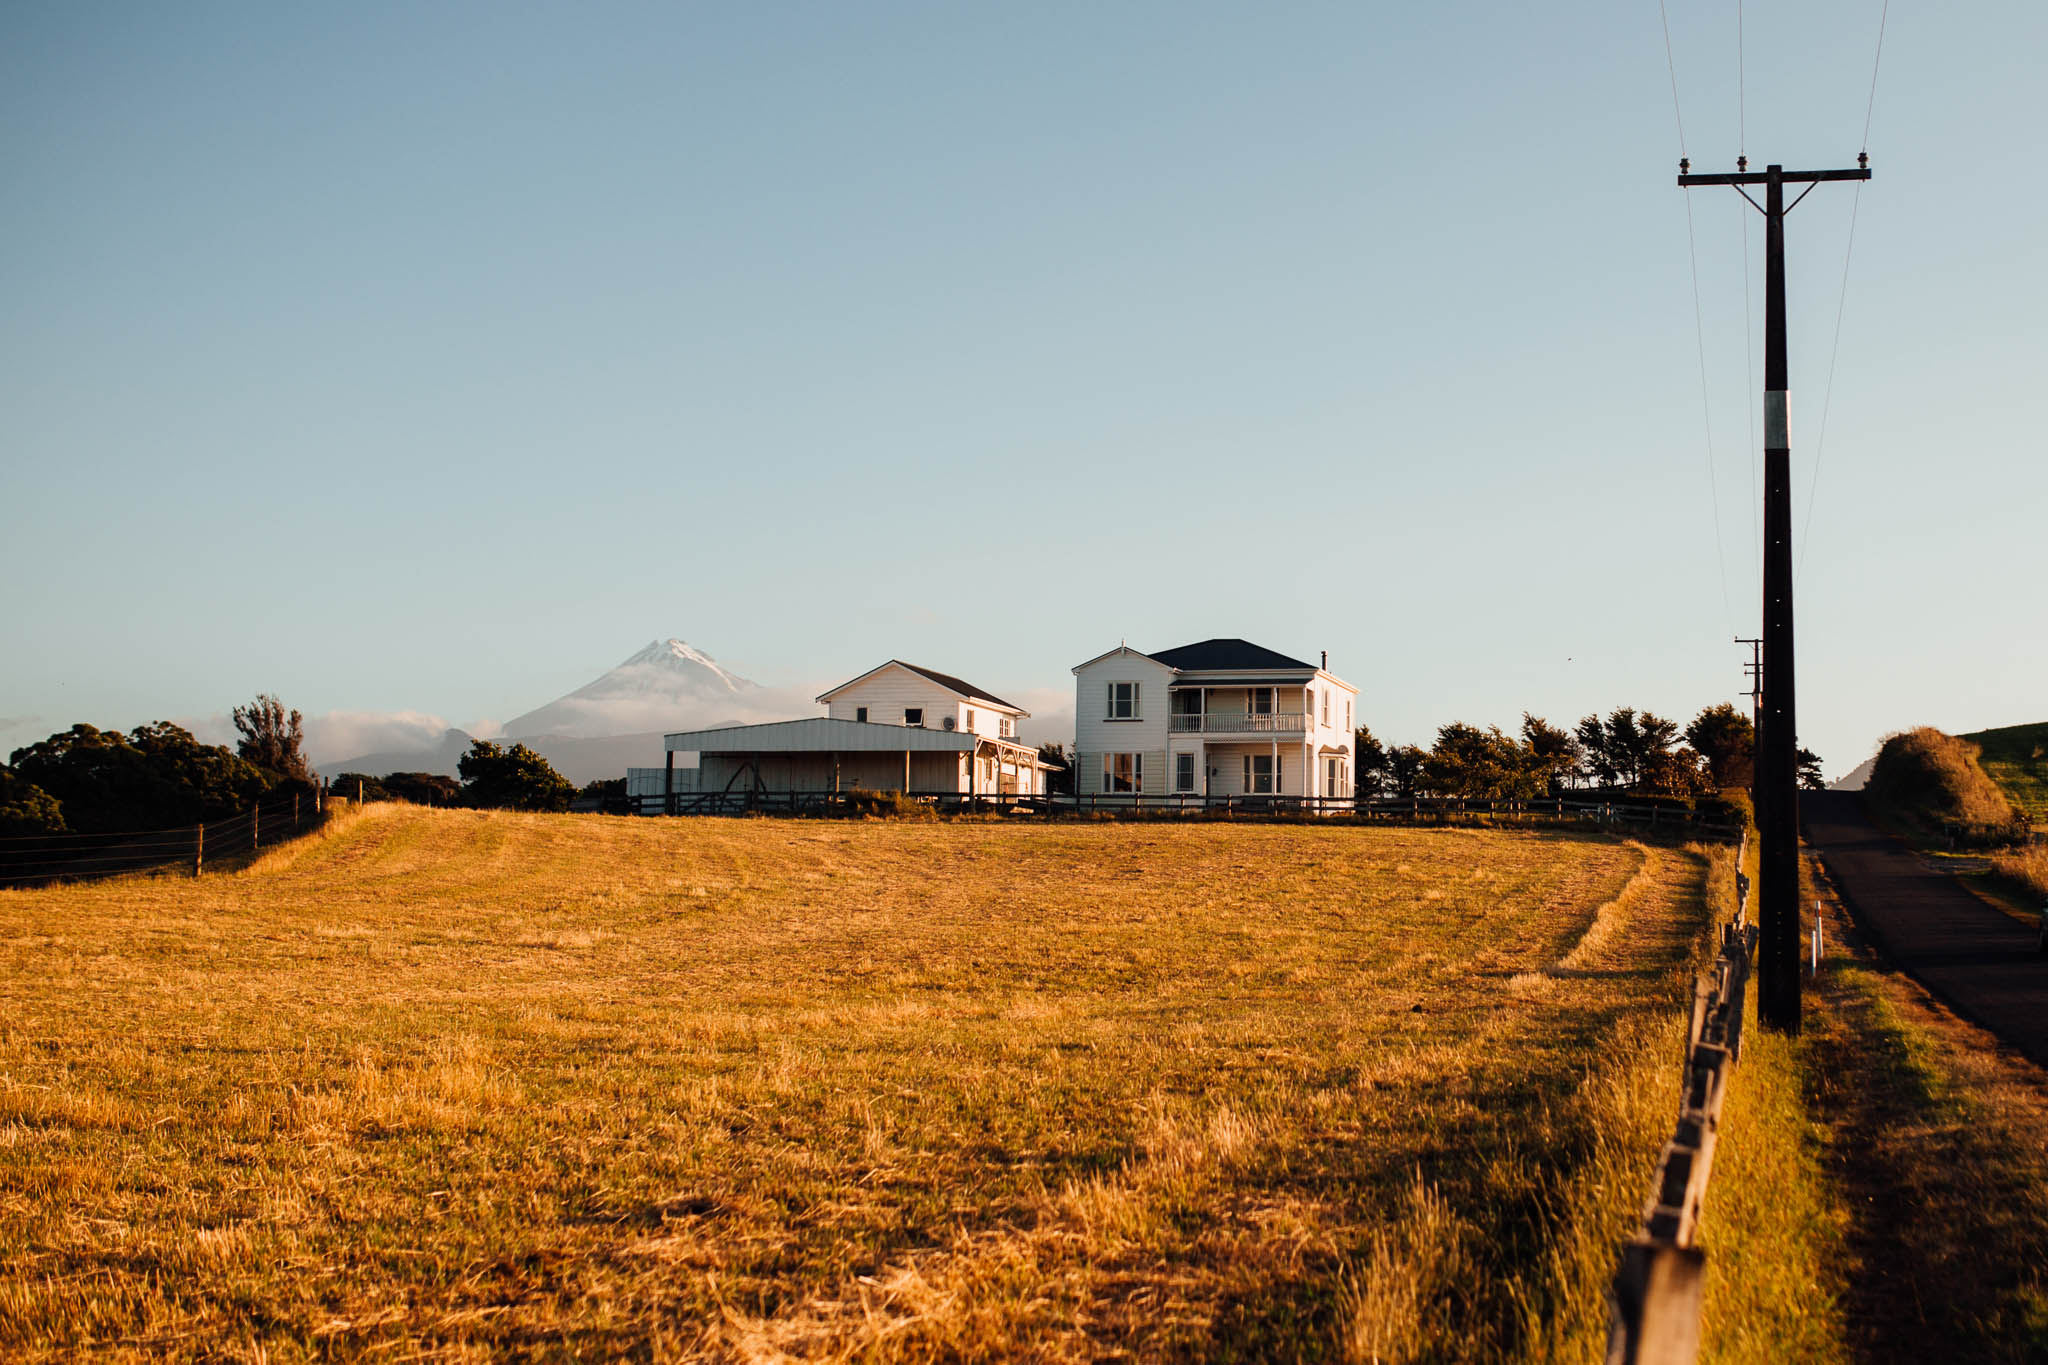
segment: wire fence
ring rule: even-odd
[[[181,866],[200,876],[209,861],[253,855],[261,849],[308,832],[325,818],[324,802],[318,790],[271,796],[236,814],[217,820],[160,830],[89,834],[56,834],[0,839],[0,887],[38,886],[61,881],[87,880]]]

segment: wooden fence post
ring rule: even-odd
[[[1626,1243],[1614,1288],[1613,1323],[1607,1360],[1610,1365],[1692,1365],[1698,1355],[1698,1332],[1706,1256],[1698,1248],[1670,1246],[1639,1238]]]
[[[204,851],[205,827],[202,821],[196,828],[195,845],[193,859],[193,876],[198,879],[202,874]]]
[[[260,848],[260,800],[252,809],[252,853]]]

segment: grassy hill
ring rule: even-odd
[[[2006,793],[2009,799],[2035,821],[2048,821],[2048,722],[1981,731],[1961,737],[1981,748],[1980,765]]]

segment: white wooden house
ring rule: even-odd
[[[1045,767],[1034,746],[1017,739],[1017,723],[1030,713],[955,676],[892,659],[818,696],[827,715],[781,722],[666,734],[667,768],[629,771],[629,793],[634,796],[735,790],[825,792],[861,789],[935,793],[1039,795],[1045,793]]]
[[[1218,796],[1265,795],[1348,798],[1354,794],[1353,745],[1357,688],[1321,667],[1239,639],[1215,639],[1147,654],[1122,646],[1072,668],[1076,681],[1076,789],[1079,793]]]

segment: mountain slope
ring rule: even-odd
[[[737,722],[756,718],[760,711],[785,709],[787,701],[720,666],[715,660],[680,639],[656,640],[595,680],[558,699],[507,722],[503,733],[512,740],[547,736],[590,739]]]

